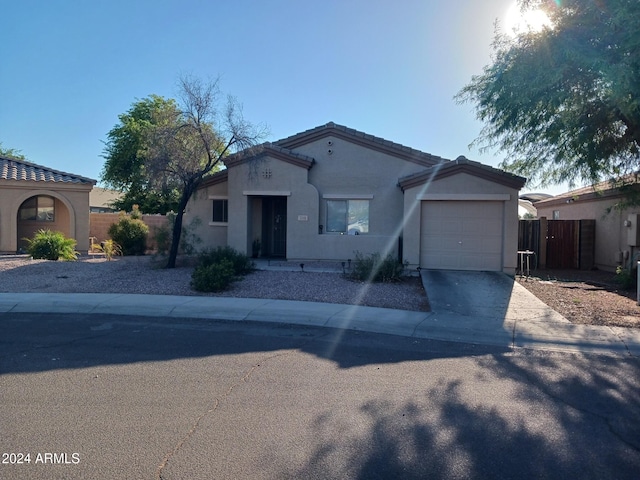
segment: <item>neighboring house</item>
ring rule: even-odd
[[[640,253],[640,230],[637,225],[640,218],[640,207],[632,207],[621,209],[615,208],[623,199],[623,195],[620,190],[606,181],[597,185],[573,190],[535,203],[538,213],[538,218],[545,218],[549,220],[595,220],[595,267],[602,270],[613,271],[620,265],[627,267],[637,260]]]
[[[22,160],[0,156],[0,253],[15,253],[23,250],[26,245],[24,238],[31,238],[36,231],[44,228],[61,232],[77,241],[76,249],[81,252],[86,252],[89,247],[89,193],[97,181],[87,178],[62,172]]]
[[[526,179],[461,157],[451,161],[332,123],[271,143],[264,144],[251,152],[232,156],[225,161],[226,169],[210,176],[188,204],[185,215],[186,222],[197,217],[202,221],[197,233],[207,246],[230,246],[251,256],[254,245],[260,245],[260,256],[300,261],[319,260],[347,261],[354,258],[356,252],[392,254],[408,263],[409,268],[423,268],[502,271],[513,275],[517,263],[518,194]]]
[[[90,213],[114,213],[118,211],[111,206],[113,202],[120,199],[124,195],[121,193],[116,191],[94,186],[89,195]]]
[[[537,210],[535,206],[535,202],[552,197],[553,196],[549,194],[539,193],[529,193],[520,195],[519,200],[519,210],[518,208],[519,217],[522,219],[531,218],[529,219],[537,218]]]

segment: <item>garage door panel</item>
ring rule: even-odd
[[[500,271],[502,267],[502,246],[503,206],[502,202],[460,201],[423,201],[421,215],[421,254],[420,263],[423,268]]]

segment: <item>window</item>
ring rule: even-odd
[[[327,200],[327,212],[326,231],[329,233],[344,233],[357,235],[369,232],[369,200]]]
[[[19,210],[19,219],[26,221],[51,222],[55,222],[55,212],[54,208],[55,202],[54,198],[49,196],[37,196],[35,197],[31,197],[22,204]]]
[[[560,211],[558,210],[554,210],[552,216],[553,220],[559,220],[560,218]]]
[[[215,199],[212,201],[213,205],[213,209],[212,222],[219,223],[228,223],[228,200],[224,199]]]

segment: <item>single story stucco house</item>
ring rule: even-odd
[[[31,238],[36,231],[43,229],[58,231],[77,241],[76,249],[83,254],[89,250],[89,193],[95,184],[95,180],[63,172],[15,158],[0,156],[0,253],[15,253],[21,251],[26,245],[24,238]]]
[[[344,261],[354,258],[355,252],[393,254],[413,268],[499,271],[514,275],[517,261],[518,195],[525,182],[524,178],[461,157],[451,161],[340,125],[329,123],[281,140],[226,158],[225,169],[207,178],[189,203],[185,212],[185,226],[198,217],[196,233],[207,247],[230,246],[250,256],[259,244],[259,256],[295,261],[328,260]]]

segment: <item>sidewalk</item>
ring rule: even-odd
[[[418,312],[335,304],[293,301],[218,297],[138,295],[130,294],[31,294],[0,293],[0,313],[74,313],[104,315],[130,315],[177,318],[198,318],[218,320],[271,322],[355,330],[419,338],[487,345],[510,348],[521,347],[532,349],[613,354],[640,357],[640,330],[623,328],[574,325],[533,296],[525,288],[514,282],[513,294],[505,313],[500,316],[480,315],[466,316],[450,312]]]

